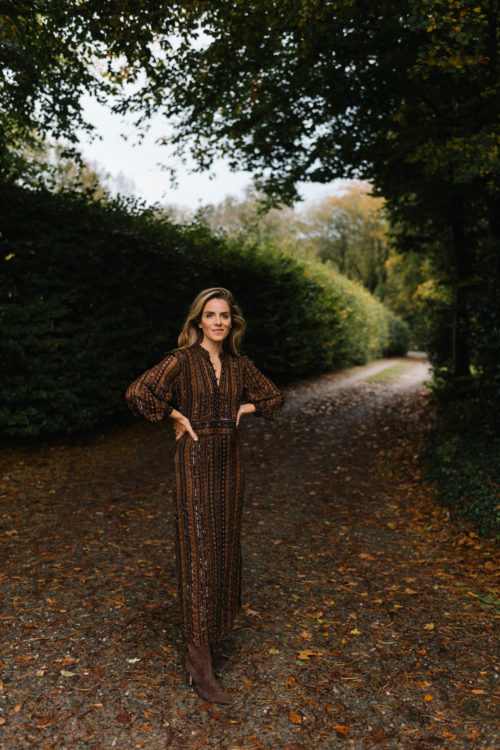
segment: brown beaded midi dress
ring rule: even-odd
[[[236,418],[240,404],[252,402],[258,415],[273,419],[281,409],[283,397],[272,382],[258,370],[249,358],[222,351],[219,382],[207,350],[198,344],[188,348],[173,350],[158,364],[139,377],[127,388],[126,399],[133,413],[157,422],[176,409],[189,419],[198,438],[195,442],[186,431],[176,443],[175,456],[176,491],[173,512],[173,520],[180,613],[186,642],[196,645],[208,645],[216,642],[228,633],[241,604],[241,523],[244,488],[244,473]]]

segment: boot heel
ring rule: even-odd
[[[231,700],[221,689],[216,680],[212,666],[209,646],[196,646],[190,643],[185,658],[185,665],[188,673],[190,686],[194,682],[198,693],[202,699],[209,702],[225,704],[230,704]],[[195,676],[193,680],[193,672]]]

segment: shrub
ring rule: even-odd
[[[388,312],[389,340],[384,353],[387,356],[403,356],[408,352],[410,335],[408,325],[393,313]]]
[[[121,201],[94,203],[72,193],[54,195],[43,191],[33,192],[6,185],[0,187],[2,210],[2,286],[0,290],[0,352],[4,374],[1,386],[0,429],[9,436],[30,436],[73,431],[93,426],[124,408],[123,392],[129,382],[174,346],[193,294],[210,285],[224,285],[233,290],[249,322],[244,348],[269,375],[282,382],[297,376],[366,361],[394,348],[398,330],[387,310],[361,287],[319,264],[298,260],[272,249],[216,238],[203,225],[177,226],[134,204]]]
[[[447,435],[437,431],[424,459],[430,476],[435,481],[441,504],[450,509],[455,519],[462,518],[474,524],[481,535],[500,537],[500,469],[498,461],[500,450],[500,438],[486,439],[481,435],[468,432],[462,435]]]

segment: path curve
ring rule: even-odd
[[[248,471],[243,530],[243,608],[230,637],[215,649],[221,680],[234,701],[231,708],[202,704],[185,679],[177,617],[175,573],[170,517],[173,489],[171,425],[133,420],[90,438],[8,450],[4,457],[0,576],[4,606],[1,619],[0,743],[9,748],[156,750],[184,748],[232,750],[371,750],[375,748],[489,750],[500,747],[498,729],[498,617],[490,600],[498,599],[499,549],[452,525],[424,481],[416,458],[433,417],[424,383],[429,373],[425,361],[413,357],[383,360],[364,367],[304,380],[287,389],[287,404],[276,423],[248,417],[241,431]]]

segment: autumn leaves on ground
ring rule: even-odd
[[[421,359],[385,360],[368,366],[304,381],[287,390],[287,405],[276,424],[249,417],[242,428],[247,474],[243,545],[243,609],[232,634],[216,648],[217,669],[223,686],[234,702],[230,708],[202,702],[187,682],[178,625],[170,511],[173,491],[171,424],[151,424],[130,418],[105,432],[72,441],[5,449],[3,462],[2,507],[0,742],[4,748],[103,749],[222,748],[226,750],[333,748],[479,748],[500,748],[498,729],[499,665],[495,652],[500,619],[499,552],[497,547],[452,524],[425,482],[416,458],[434,417],[424,385],[427,370]]]

